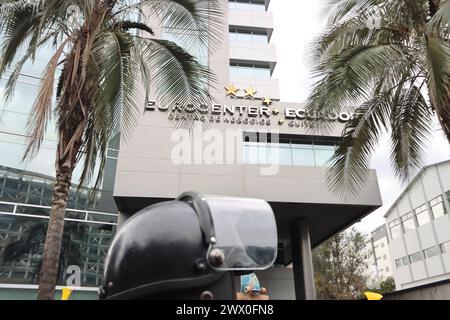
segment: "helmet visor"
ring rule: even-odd
[[[277,232],[275,218],[272,210],[270,206],[266,201],[258,199],[224,197],[216,196],[204,196],[210,210],[213,222],[216,241],[211,243],[208,252],[208,262],[213,269],[225,271],[230,270],[261,270],[269,268],[276,259],[277,251]],[[220,263],[212,263],[211,254],[219,252],[221,257]]]

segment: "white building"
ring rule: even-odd
[[[447,212],[450,212],[450,160],[424,167],[411,182],[385,215],[389,239],[389,251],[394,267],[393,272],[397,290],[401,290],[442,280],[450,279],[450,216]]]
[[[385,225],[381,225],[373,231],[372,230],[370,238],[368,241],[368,248],[371,252],[367,261],[368,265],[367,276],[369,277],[368,284],[378,287],[380,283],[388,278],[393,276],[392,268],[393,269],[390,257],[389,250],[387,233]]]

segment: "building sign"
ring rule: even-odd
[[[157,111],[168,112],[168,116],[169,120],[181,120],[192,119],[196,121],[222,123],[260,125],[270,125],[277,122],[279,126],[286,125],[292,127],[311,127],[314,120],[320,120],[337,121],[345,123],[352,118],[352,114],[345,112],[326,114],[319,114],[315,112],[311,113],[302,108],[286,108],[275,106],[273,100],[269,97],[263,97],[261,101],[261,105],[250,105],[249,100],[244,100],[238,104],[223,104],[201,105],[196,106],[189,104],[182,106],[178,104],[172,107],[158,105],[155,100],[148,100],[145,107],[145,111]],[[227,96],[236,97],[237,88],[233,85],[225,87]],[[246,96],[253,97],[256,92],[253,88],[245,89]],[[252,104],[256,103],[252,97]]]

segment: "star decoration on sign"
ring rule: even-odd
[[[263,97],[263,105],[264,103],[267,107],[268,106],[272,104],[272,101],[270,97]]]
[[[272,111],[272,113],[275,115],[277,115],[281,112],[276,108],[275,107]]]
[[[244,88],[245,94],[246,99],[248,97],[249,97],[253,99],[255,94],[256,94],[257,91],[250,87],[251,88],[245,89]]]
[[[230,85],[226,87],[225,86],[226,94],[228,95],[236,97],[236,93],[240,90],[234,86],[234,84],[233,84],[231,85]]]
[[[285,121],[281,119],[278,121],[279,126],[280,125],[283,125]]]

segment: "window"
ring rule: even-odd
[[[383,255],[383,259],[386,260],[387,259],[387,255]]]
[[[385,247],[385,243],[383,241],[381,244],[381,248],[384,248]]]
[[[415,253],[411,255],[409,255],[409,259],[411,264],[422,260],[424,259],[424,255],[423,251],[422,251]]]
[[[427,257],[429,258],[435,256],[440,255],[442,252],[442,250],[440,246],[438,245],[436,246],[435,246],[425,250],[426,256]]]
[[[405,232],[409,231],[407,230],[412,230],[416,228],[415,224],[414,217],[412,212],[409,212],[401,217],[401,218]]]
[[[414,211],[416,215],[419,227],[425,224],[430,222],[430,218],[428,208],[426,204],[423,205],[415,209]]]
[[[434,219],[436,219],[443,216],[447,213],[445,209],[442,196],[441,195],[429,201],[430,204]]]
[[[398,238],[401,234],[402,233],[400,223],[400,219],[395,219],[395,220],[389,223],[389,226],[391,234],[392,239]]]
[[[229,0],[228,5],[230,9],[244,10],[256,12],[262,12],[266,11],[265,5],[264,2],[260,1],[252,0]]]
[[[334,146],[323,146],[319,145],[321,146],[314,146],[314,151],[316,163],[317,166],[327,166],[328,163],[332,157],[335,151],[335,150]]]
[[[389,272],[389,267],[386,267],[385,270],[387,272]]]
[[[231,63],[230,66],[230,75],[236,77],[258,78],[265,79],[270,79],[271,75],[270,67],[258,66],[250,64],[243,64]]]
[[[310,137],[305,138],[298,136],[291,136],[288,138],[281,137],[279,140],[283,143],[268,143],[263,141],[255,142],[256,141],[249,142],[250,138],[244,140],[244,162],[251,164],[275,164],[301,166],[317,166],[319,167],[328,165],[328,157],[325,158],[323,152],[326,151],[330,153],[335,151],[334,141],[323,141],[315,143]],[[265,154],[261,155],[261,149],[264,149]],[[324,145],[325,143],[332,144],[328,146]]]
[[[403,257],[402,260],[404,266],[405,264],[405,266],[409,264],[409,260],[408,257]]]
[[[396,266],[398,268],[402,267],[403,266],[407,266],[409,264],[408,257],[402,257],[404,258],[400,258],[395,260]],[[386,271],[388,271],[387,269]]]
[[[245,41],[250,42],[267,44],[269,41],[267,33],[256,31],[239,30],[235,29],[230,29],[229,33],[229,37],[230,41]]]
[[[443,243],[440,245],[441,247],[442,252],[445,253],[447,252],[450,253],[450,241],[446,241],[448,242]]]
[[[296,145],[292,145],[292,149],[293,161],[294,165],[303,166],[315,166],[315,161],[313,147],[312,145],[294,144]]]

